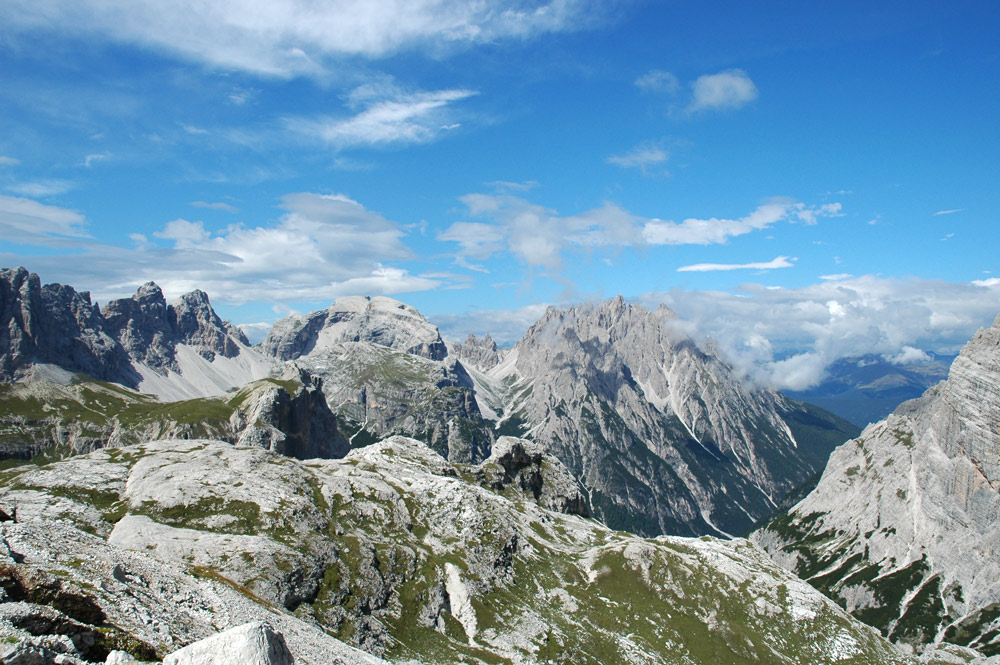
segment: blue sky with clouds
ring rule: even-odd
[[[777,385],[800,388],[817,379],[831,359],[853,352],[952,351],[1000,311],[997,223],[1000,143],[1000,10],[982,2],[822,3],[507,1],[414,0],[407,2],[328,1],[156,3],[128,0],[5,0],[0,18],[0,264],[27,266],[43,278],[90,290],[98,301],[131,294],[139,284],[153,279],[172,297],[196,287],[207,291],[221,314],[240,324],[269,323],[288,312],[316,310],[342,294],[390,295],[416,306],[452,336],[487,331],[512,342],[546,307],[623,294],[646,304],[669,303],[697,337],[712,337],[734,363]]]

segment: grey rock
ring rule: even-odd
[[[132,298],[113,300],[106,304],[103,313],[106,330],[116,338],[132,358],[155,370],[180,370],[175,354],[177,344],[185,344],[195,347],[200,355],[210,362],[218,355],[231,359],[240,353],[239,341],[245,346],[250,344],[242,331],[220,319],[211,306],[207,294],[199,290],[184,295],[168,306],[161,290],[155,283],[150,282],[141,286]]]
[[[487,332],[482,338],[470,333],[464,342],[448,342],[449,353],[457,357],[464,363],[484,372],[488,371],[498,365],[502,357],[501,353],[492,337]]]
[[[831,449],[857,429],[817,410],[813,412],[773,391],[748,385],[711,350],[703,350],[673,325],[677,315],[664,307],[651,312],[620,297],[598,304],[548,310],[498,366],[479,378],[478,393],[493,393],[493,409],[499,413],[498,431],[531,438],[564,463],[585,489],[591,512],[611,525],[645,534],[743,533],[758,519],[770,514],[785,494],[820,469]],[[799,427],[799,420],[812,420],[812,431]]]
[[[437,329],[413,308],[392,299],[383,297],[348,297],[336,300],[328,309],[316,312],[304,317],[295,316],[277,321],[262,345],[262,351],[281,360],[292,360],[312,353],[316,348],[340,343],[365,341],[432,360],[443,360],[448,351]]]
[[[170,654],[164,658],[163,665],[293,665],[294,659],[289,651],[282,635],[263,622],[254,622],[232,628],[223,632],[196,642]]]
[[[99,379],[135,384],[139,378],[131,368],[128,355],[112,336],[105,331],[103,318],[87,292],[77,292],[71,287],[58,284],[41,285],[39,277],[22,268],[0,270],[0,379],[10,380],[20,378],[34,365],[42,363],[56,365],[72,372],[82,372]]]

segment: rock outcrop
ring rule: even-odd
[[[928,390],[921,398],[902,404],[890,417],[866,428],[860,437],[835,450],[817,487],[802,502],[752,537],[777,561],[826,592],[856,616],[878,628],[893,641],[918,649],[943,641],[972,647],[987,655],[1000,653],[1000,559],[1000,370],[1000,316],[990,328],[979,330],[954,362],[946,381]]]
[[[163,660],[163,665],[294,665],[294,659],[287,646],[282,635],[263,622],[252,622],[222,632],[194,643],[170,654]]]
[[[844,421],[792,401],[772,391],[744,385],[730,367],[671,326],[675,315],[664,306],[652,313],[619,297],[606,303],[548,310],[498,366],[479,379],[489,384],[480,393],[501,394],[491,403],[499,418],[498,431],[531,438],[563,462],[586,489],[591,511],[610,525],[646,534],[744,533],[757,520],[770,514],[786,493],[821,469],[831,449],[857,430]]]

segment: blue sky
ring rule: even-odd
[[[987,2],[821,3],[511,1],[486,3],[446,0],[247,3],[207,0],[190,5],[112,0],[6,0],[0,17],[0,264],[26,266],[46,281],[69,283],[104,302],[153,279],[171,296],[201,287],[222,315],[257,332],[287,313],[317,310],[342,294],[389,295],[420,308],[450,337],[488,331],[511,343],[547,307],[623,295],[650,306],[667,302],[695,337],[712,339],[735,365],[776,386],[805,387],[837,356],[868,352],[913,359],[921,351],[953,351],[1000,311],[997,222],[1000,142],[1000,11]]]

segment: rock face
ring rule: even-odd
[[[78,588],[118,632],[121,645],[153,645],[157,657],[231,627],[262,620],[283,636],[296,664],[382,663],[337,641],[332,635],[397,662],[539,663],[568,662],[590,665],[666,663],[703,664],[825,663],[916,664],[821,594],[776,565],[748,541],[661,537],[649,540],[613,530],[578,515],[551,511],[542,506],[573,486],[559,463],[524,440],[500,439],[495,456],[481,465],[452,464],[413,438],[393,437],[335,460],[296,461],[267,451],[204,440],[154,442],[0,472],[0,507],[17,502],[18,523],[0,522],[0,552],[10,552],[2,564],[22,575],[47,575],[75,593]],[[190,653],[215,652],[220,641],[229,655],[241,648],[231,638],[221,636],[166,659],[180,665]],[[484,477],[498,480],[498,490],[479,483]],[[18,632],[18,645],[31,637]],[[253,652],[265,652],[263,638]]]
[[[652,313],[619,298],[596,305],[550,310],[531,328],[504,361],[481,379],[493,387],[480,393],[502,394],[492,403],[500,418],[498,431],[530,437],[563,462],[585,487],[592,512],[610,525],[647,534],[743,533],[757,520],[771,513],[786,493],[821,469],[832,447],[856,431],[849,424],[766,390],[746,387],[725,363],[670,327],[674,314],[664,307]]]
[[[464,342],[448,344],[450,352],[464,363],[473,367],[483,372],[487,372],[495,367],[500,363],[502,355],[495,342],[488,332],[481,338],[470,333]]]
[[[129,356],[105,330],[103,318],[87,292],[77,293],[72,287],[55,284],[42,286],[37,275],[28,273],[24,268],[0,270],[0,379],[9,380],[20,378],[34,365],[40,363],[57,365],[71,372],[84,372],[98,379],[136,382],[139,376],[131,369]]]
[[[91,301],[88,293],[77,293],[73,288],[57,284],[41,285],[38,276],[19,268],[0,272],[0,380],[22,379],[40,366],[54,366],[67,373],[83,373],[95,379],[111,381],[170,400],[217,395],[278,372],[276,366],[251,348],[241,330],[219,319],[204,292],[193,291],[168,306],[159,287],[150,282],[142,286],[132,298],[111,301],[102,313]]]
[[[1000,436],[1000,316],[991,328],[980,330],[953,363],[947,380],[927,391],[921,398],[901,405],[890,417],[866,428],[860,437],[835,450],[818,486],[802,502],[753,536],[779,563],[795,571],[896,642],[919,648],[943,641],[972,647],[984,654],[1000,654],[1000,560]]]
[[[338,416],[340,428],[356,447],[392,434],[403,434],[423,440],[445,457],[458,462],[478,462],[488,457],[494,436],[492,424],[485,421],[479,410],[471,378],[461,363],[450,357],[437,329],[414,309],[391,299],[354,297],[339,299],[329,308],[303,317],[290,317],[277,322],[261,346],[264,352],[322,378],[326,399]]]
[[[176,345],[183,344],[193,346],[202,357],[211,362],[217,354],[231,359],[239,354],[242,346],[249,346],[249,342],[241,330],[222,321],[211,307],[207,294],[199,290],[184,295],[171,305],[167,304],[162,292],[156,284],[149,282],[140,287],[132,298],[109,301],[104,310],[105,329],[117,339],[132,358],[156,370],[181,371],[176,356]]]

